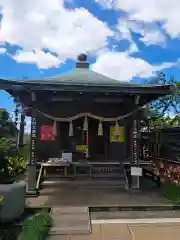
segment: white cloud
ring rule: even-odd
[[[27,52],[19,51],[15,54],[17,55],[12,56],[16,61],[21,63],[21,62],[25,63],[36,64],[37,66],[38,67],[42,69],[54,67],[58,67],[61,62],[57,57],[48,52],[49,53],[46,53],[40,50],[35,51]]]
[[[129,17],[129,19],[139,21],[143,21],[149,23],[149,22],[158,21],[164,22],[164,26],[163,27],[168,34],[172,37],[180,37],[180,25],[178,24],[180,20],[180,16],[179,12],[180,6],[180,1],[178,0],[168,1],[170,0],[153,0],[149,1],[139,0],[133,1],[135,0],[95,0],[105,8],[113,8],[120,9],[128,13]]]
[[[107,45],[107,36],[113,36],[113,32],[108,28],[106,24],[99,20],[84,8],[79,8],[72,10],[64,9],[63,0],[15,0],[0,0],[1,11],[3,16],[1,24],[1,41],[8,42],[12,44],[16,44],[21,47],[22,47],[25,52],[22,59],[31,55],[30,59],[35,58],[35,56],[29,53],[32,49],[39,49],[46,48],[58,54],[60,60],[64,61],[67,58],[76,58],[79,53],[84,52],[95,52]],[[39,59],[38,55],[35,59]]]
[[[0,54],[5,54],[7,50],[6,48],[2,47],[0,47]]]
[[[124,39],[129,41],[130,45],[129,49],[129,53],[133,53],[138,51],[138,48],[135,42],[133,41],[130,27],[127,25],[129,25],[127,19],[123,18],[125,19],[119,19],[118,23],[116,27],[116,39],[119,40]]]
[[[158,65],[152,65],[145,61],[145,60],[138,58],[134,58],[130,56],[129,56],[127,52],[108,52],[103,55],[99,56],[95,64],[92,65],[92,69],[97,72],[101,73],[109,77],[116,79],[120,81],[130,81],[133,77],[137,77],[146,78],[156,75],[156,71],[160,71],[174,66],[179,66],[180,64],[179,59],[177,62],[173,63],[165,63]]]
[[[119,32],[119,36],[123,39],[127,39],[133,46],[136,46],[135,50],[133,51],[137,51],[137,47],[132,38],[132,32],[137,33],[138,33],[143,36],[139,39],[139,40],[143,42],[147,45],[156,44],[158,44],[162,46],[165,45],[166,39],[166,38],[158,26],[154,23],[148,24],[141,21],[134,21],[130,20],[127,18],[120,18],[118,22],[116,27]]]
[[[178,11],[180,5],[179,1],[175,0],[170,5],[168,0],[154,0],[147,2],[140,0],[95,0],[107,8],[113,8],[120,9],[128,13],[127,19],[120,19],[115,33],[109,29],[105,23],[99,20],[86,9],[82,8],[78,8],[71,10],[65,9],[63,0],[6,0],[0,0],[0,7],[3,17],[1,23],[1,43],[6,42],[20,46],[22,50],[17,52],[12,58],[19,62],[34,63],[40,68],[56,67],[67,58],[75,59],[80,52],[87,52],[96,54],[97,58],[97,62],[93,65],[94,69],[100,72],[116,79],[129,81],[133,76],[146,77],[152,76],[155,71],[175,65],[178,63],[166,63],[156,66],[152,66],[147,62],[139,58],[130,57],[129,54],[138,51],[137,45],[133,40],[131,31],[140,33],[142,36],[140,40],[147,44],[162,44],[166,41],[163,32],[153,22],[159,20],[164,22],[164,29],[172,36],[177,36],[180,32],[180,27],[177,23],[180,19],[180,15]],[[113,37],[117,40],[126,39],[130,42],[130,47],[125,53],[109,52],[107,40],[108,37]],[[58,55],[58,57],[42,51],[45,47]],[[36,52],[31,50],[36,48]]]
[[[161,44],[165,43],[165,39],[166,39],[164,35],[159,32],[155,30],[149,32],[145,32],[143,37],[139,39],[142,41],[147,45],[156,44]]]
[[[103,7],[108,9],[115,8],[116,8],[117,4],[117,0],[96,0],[94,1],[98,3]]]
[[[147,45],[156,44],[156,45],[158,44],[162,46],[164,45],[165,46],[166,41],[166,37],[165,36],[158,25],[155,23],[145,23],[141,21],[137,22],[138,21],[128,21],[127,25],[133,32],[141,34],[142,36],[139,40],[143,42]]]

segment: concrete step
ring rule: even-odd
[[[91,212],[91,220],[96,220],[115,219],[145,219],[162,218],[180,218],[180,211],[174,210],[176,211],[171,210],[167,211],[130,211],[117,211],[119,210],[112,212],[108,211],[96,212]]]
[[[56,174],[47,174],[45,177],[46,181],[48,179],[60,179],[58,180],[65,179],[75,179],[73,180],[80,179],[84,180],[88,179],[90,180],[91,179],[102,179],[100,178],[109,180],[118,179],[116,180],[121,179],[125,178],[124,177],[122,174],[116,173],[118,174],[112,173],[108,173],[98,174],[96,173],[91,176],[88,174],[81,174],[73,175],[69,175],[66,177],[62,176],[64,175]]]
[[[52,186],[56,188],[60,188],[62,186],[77,186],[79,185],[87,187],[94,187],[98,188],[98,187],[102,188],[115,187],[120,187],[124,188],[125,184],[126,183],[122,180],[114,180],[108,181],[110,180],[105,180],[101,179],[103,180],[87,180],[81,181],[83,180],[77,181],[79,180],[74,181],[58,180],[45,180],[45,181],[41,183],[41,185],[43,188],[52,187]]]
[[[104,179],[108,178],[106,179],[112,179],[116,178],[117,179],[121,179],[125,177],[121,174],[107,173],[103,173],[105,174],[93,174],[92,177],[94,179],[104,178]]]
[[[91,232],[91,225],[88,207],[64,207],[62,208],[52,208],[51,214],[53,222],[53,225],[50,231],[50,235],[66,235],[71,234],[69,235],[76,234],[90,234]]]

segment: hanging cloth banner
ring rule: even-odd
[[[111,143],[116,142],[122,142],[122,144],[125,140],[125,138],[124,127],[119,126],[120,135],[118,137],[115,132],[115,127],[117,126],[111,126],[110,129],[110,141]]]
[[[40,140],[43,141],[51,141],[55,140],[55,137],[52,132],[53,128],[53,126],[51,125],[41,125],[40,130]]]
[[[86,146],[85,151],[85,157],[88,158],[89,158],[89,143],[88,130],[86,131],[84,131],[84,146]]]
[[[88,138],[88,117],[86,116],[85,115],[83,127],[85,142],[86,147],[87,146],[85,153],[85,157],[88,158],[89,156],[89,150],[88,146],[89,148],[88,143],[89,139]]]

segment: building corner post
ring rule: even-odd
[[[132,139],[132,154],[131,171],[131,188],[135,189],[139,189],[140,185],[140,177],[142,174],[142,169],[140,168],[139,161],[139,156],[140,150],[139,152],[140,142],[140,128],[139,123],[140,125],[140,121],[139,117],[140,117],[138,106],[139,108],[139,104],[140,96],[136,96],[135,103],[136,112],[135,113],[133,116]]]
[[[36,166],[37,162],[36,155],[36,133],[37,135],[36,126],[36,115],[34,110],[32,108],[31,126],[31,135],[30,150],[30,154],[28,164],[28,170],[27,189],[27,195],[30,196],[37,196],[36,181]]]

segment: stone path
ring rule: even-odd
[[[180,223],[172,223],[150,224],[111,224],[107,223],[109,224],[93,224],[92,227],[92,234],[87,235],[73,235],[50,236],[49,240],[153,240],[151,239],[158,240],[179,240],[180,238]]]
[[[61,207],[57,208],[52,208],[51,214],[52,216],[53,222],[53,226],[50,232],[51,235],[62,235],[71,234],[69,235],[76,234],[87,234],[91,233],[91,224],[89,215],[89,211],[88,207]]]

